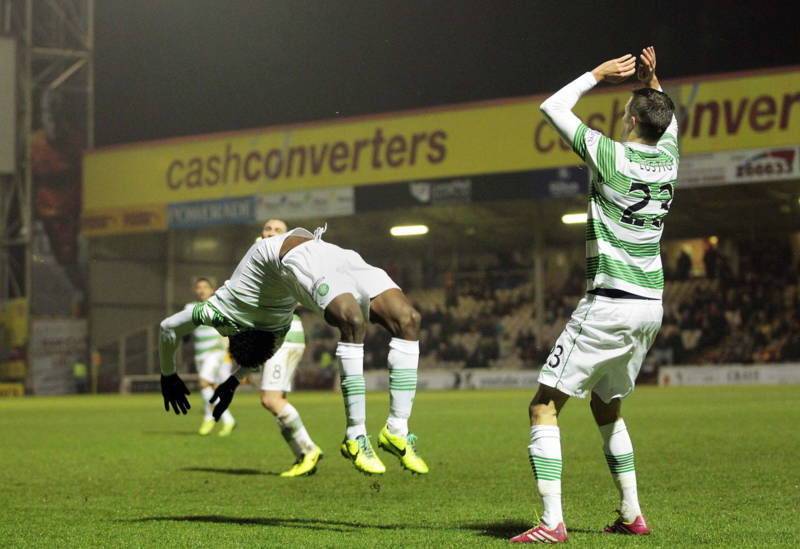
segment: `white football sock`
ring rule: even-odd
[[[563,520],[563,515],[561,497],[561,483],[562,459],[559,427],[555,426],[536,425],[531,427],[530,436],[531,443],[528,447],[529,458],[532,470],[536,479],[537,488],[543,502],[544,509],[541,520],[546,527],[552,529],[558,526]]]
[[[231,410],[225,410],[222,414],[220,420],[221,418],[222,423],[226,425],[234,424],[235,420],[230,411]]]
[[[209,402],[213,395],[214,391],[212,387],[208,386],[201,389],[201,394],[204,406],[204,421],[211,420],[213,419],[212,412],[213,407]]]
[[[303,423],[299,413],[290,403],[287,403],[281,411],[275,418],[281,430],[281,433],[295,455],[296,459],[301,459],[303,455],[314,450],[316,446],[310,437]]]
[[[404,436],[408,435],[408,420],[411,414],[417,386],[417,377],[419,357],[419,342],[406,340],[398,338],[392,338],[389,345],[388,363],[390,379],[390,410],[387,422],[387,428],[390,434]]]
[[[346,435],[347,440],[354,440],[361,435],[366,435],[366,389],[363,371],[364,345],[360,344],[339,342],[336,351],[336,357],[339,363],[342,393],[344,398],[347,422]]]
[[[598,427],[603,441],[603,448],[610,472],[619,490],[621,499],[620,510],[623,520],[631,523],[641,512],[637,491],[637,486],[632,443],[623,419],[619,418],[616,422]]]

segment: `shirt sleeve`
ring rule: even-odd
[[[585,163],[599,174],[603,180],[609,180],[613,175],[616,165],[616,143],[599,132],[588,127],[571,110],[582,95],[591,89],[596,85],[596,80],[591,73],[587,72],[565,86],[542,103],[540,108],[549,124],[555,128],[562,138]]]
[[[185,309],[163,320],[160,325],[159,351],[161,371],[162,375],[170,375],[176,373],[175,358],[175,353],[178,343],[183,336],[192,332],[196,327],[192,319],[192,311],[189,309]]]
[[[678,139],[679,125],[676,116],[673,114],[671,121],[669,125],[662,136],[658,141],[657,146],[664,149],[677,160],[679,160],[679,146]],[[659,86],[657,90],[663,92],[663,89]]]
[[[547,99],[539,106],[548,123],[556,129],[564,141],[570,145],[580,156],[580,152],[575,146],[580,144],[576,138],[580,137],[577,133],[583,124],[579,118],[571,110],[583,94],[593,88],[597,82],[591,73],[587,72],[565,86]]]
[[[677,160],[679,160],[680,151],[679,153],[678,134],[678,123],[674,114],[671,121],[671,122],[658,142],[658,147],[664,149]]]

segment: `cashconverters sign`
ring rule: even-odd
[[[228,199],[238,197],[370,184],[532,170],[574,165],[579,162],[544,120],[537,107],[546,96],[527,97],[365,117],[259,129],[113,147],[91,151],[84,156],[84,233],[126,232],[124,220],[115,219],[113,212],[124,212],[130,217],[141,203],[147,213],[171,204]],[[683,155],[741,149],[754,149],[798,144],[800,140],[800,66],[749,74],[732,74],[669,82],[664,86],[683,111],[681,146]],[[587,123],[608,135],[618,136],[621,118],[631,85],[602,87],[582,99],[575,110]],[[151,215],[154,230],[163,229],[164,215]]]

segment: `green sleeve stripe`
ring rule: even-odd
[[[671,155],[677,159],[679,156],[679,151],[677,147],[671,143],[667,142],[665,142],[658,145],[661,147],[671,154]]]
[[[572,140],[572,146],[573,150],[581,159],[586,160],[587,151],[587,147],[585,141],[585,135],[588,129],[588,128],[585,124],[581,123],[578,127]]]
[[[614,141],[605,136],[601,135],[599,139],[597,161],[597,168],[604,181],[609,181],[617,171],[616,168],[616,154]]]
[[[194,305],[192,312],[192,321],[195,326],[199,326],[202,325],[202,315],[204,304],[203,302],[199,302]]]
[[[604,274],[644,288],[659,290],[663,290],[664,286],[663,269],[647,272],[636,266],[632,265],[628,265],[621,261],[612,258],[604,254],[599,254],[598,256],[590,257],[586,259],[586,279],[592,279],[598,274]]]
[[[633,257],[652,257],[660,254],[660,242],[640,244],[626,241],[619,239],[601,220],[593,219],[587,223],[586,230],[586,241],[601,240],[609,243],[614,247],[624,250],[627,254]]]
[[[678,143],[677,136],[669,133],[664,133],[658,143],[659,146],[662,146],[667,143],[672,143],[674,147],[678,148]]]

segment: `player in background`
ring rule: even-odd
[[[529,458],[544,508],[540,523],[509,541],[532,543],[556,543],[568,540],[561,507],[561,480],[562,462],[558,414],[570,396],[585,397],[591,393],[590,407],[602,438],[605,457],[621,498],[619,517],[602,532],[644,535],[650,532],[639,505],[632,443],[621,413],[621,400],[632,391],[640,366],[659,329],[662,318],[663,271],[659,252],[664,219],[672,201],[679,160],[676,122],[673,101],[662,91],[655,73],[656,59],[654,47],[647,47],[640,54],[638,76],[644,87],[634,90],[625,107],[619,143],[586,126],[571,110],[581,96],[602,81],[617,84],[636,73],[636,58],[630,54],[601,64],[559,90],[540,106],[546,118],[587,165],[592,173],[586,232],[586,267],[587,291],[556,342],[539,376],[539,388],[529,407],[531,424]]]
[[[366,432],[366,389],[363,371],[364,341],[367,319],[380,324],[392,335],[388,357],[390,384],[390,405],[389,416],[377,439],[381,447],[399,458],[403,467],[417,473],[428,473],[428,467],[416,450],[416,437],[407,430],[417,385],[420,316],[400,289],[383,270],[367,264],[360,255],[322,240],[323,227],[312,233],[301,227],[258,241],[247,251],[231,277],[206,302],[196,305],[192,311],[182,311],[162,321],[160,334],[161,386],[166,410],[171,405],[176,414],[186,412],[188,390],[175,372],[174,355],[178,339],[199,325],[214,326],[223,335],[229,336],[229,350],[238,367],[228,379],[216,389],[211,401],[216,403],[213,415],[217,419],[230,403],[241,380],[261,367],[280,347],[290,329],[294,311],[298,303],[322,316],[331,325],[339,329],[341,338],[336,350],[347,421],[346,432],[341,447],[342,455],[351,461],[356,469],[368,474],[383,474],[386,467],[375,453]]]
[[[288,400],[288,394],[292,389],[293,378],[297,367],[302,358],[305,348],[305,335],[301,319],[297,314],[293,314],[290,328],[286,335],[283,343],[273,356],[267,361],[262,369],[261,384],[261,402],[264,408],[274,415],[281,433],[295,456],[295,464],[288,470],[280,474],[284,477],[295,477],[313,474],[316,470],[317,463],[323,456],[320,447],[315,444],[309,435],[296,408]],[[281,219],[270,219],[263,226],[260,238],[268,238],[286,233],[289,226]]]
[[[226,355],[227,341],[214,328],[206,326],[198,326],[193,332],[194,361],[198,374],[198,379],[204,406],[204,418],[199,429],[198,433],[204,436],[210,434],[214,427],[215,423],[212,413],[213,406],[210,401],[215,388],[230,376],[231,368],[230,360]],[[193,290],[198,301],[186,304],[184,311],[191,311],[197,304],[206,302],[214,293],[214,289],[209,279],[201,277],[195,280]],[[229,436],[235,427],[235,419],[227,409],[222,415],[222,428],[218,434],[220,436]]]

